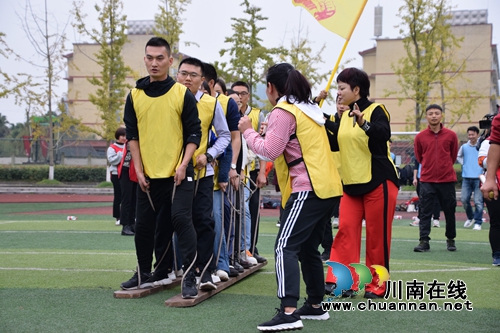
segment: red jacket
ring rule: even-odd
[[[455,132],[443,127],[441,123],[441,128],[439,132],[435,133],[428,128],[420,132],[415,138],[414,145],[415,157],[422,166],[420,178],[421,182],[439,183],[456,182],[456,173],[453,166],[457,158],[458,150],[458,138]]]

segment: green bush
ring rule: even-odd
[[[106,167],[95,167],[73,166],[66,166],[56,165],[54,171],[54,179],[55,179],[61,182],[100,182],[106,179]],[[0,181],[29,181],[38,182],[48,178],[49,167],[47,165],[39,166],[0,166]]]

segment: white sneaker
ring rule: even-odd
[[[479,224],[474,224],[474,226],[472,230],[481,230],[482,228],[483,227]]]
[[[258,263],[258,262],[251,254],[248,250],[244,251],[241,251],[240,257],[248,262],[253,266],[257,265]]]
[[[153,282],[153,286],[156,287],[161,286],[168,285],[172,283],[172,280],[169,278],[164,278],[164,279],[156,281]]]
[[[410,223],[410,226],[419,227],[419,221],[420,221],[418,217],[414,216],[416,217],[413,217],[413,222]]]
[[[216,274],[222,282],[223,281],[228,281],[229,279],[228,273],[223,270],[217,270]]]
[[[470,219],[466,220],[464,224],[464,228],[468,228],[472,226],[473,222],[473,220],[468,220]]]
[[[362,221],[362,227],[366,227],[366,221],[364,218]]]
[[[169,278],[173,281],[177,279],[177,277],[175,273],[176,272],[171,271],[173,272],[168,273],[168,278]]]
[[[221,280],[219,276],[215,274],[212,274],[211,277],[212,277],[212,281],[213,283],[217,283],[221,282]]]
[[[335,217],[332,222],[332,226],[333,228],[338,229],[339,225],[339,221],[338,217]]]
[[[280,222],[279,220],[276,224],[276,227],[280,228]]]
[[[434,219],[433,222],[433,227],[439,228],[440,226],[440,221],[436,219]]]
[[[120,220],[116,220],[115,224],[116,226],[120,226]]]

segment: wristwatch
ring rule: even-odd
[[[213,160],[213,156],[211,154],[207,153],[205,153],[207,159],[207,163],[211,163]]]
[[[236,166],[237,168],[236,164],[232,164],[231,163],[230,168],[236,170]]]

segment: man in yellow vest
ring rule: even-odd
[[[224,197],[229,181],[234,189],[238,189],[239,185],[239,173],[236,171],[238,162],[238,157],[241,146],[241,135],[238,129],[238,122],[240,118],[239,109],[237,103],[231,98],[223,94],[220,94],[215,91],[215,85],[218,80],[216,69],[213,65],[206,63],[204,65],[205,80],[210,88],[212,96],[217,98],[223,109],[231,136],[231,143],[226,150],[225,156],[220,159],[214,175],[214,209],[215,231],[214,254],[219,256],[217,266],[217,274],[223,281],[225,277],[222,271],[226,272],[229,276],[234,277],[244,270],[237,261],[233,261],[230,266],[228,249],[226,241],[228,231],[231,230],[231,241],[234,237],[234,228],[229,228],[230,220],[229,214],[224,215],[224,221],[222,221],[222,203],[226,201]],[[223,232],[225,237],[220,237]]]
[[[246,239],[250,246],[247,256],[252,256],[260,263],[267,261],[264,257],[260,256],[256,247],[258,240],[258,227],[260,218],[259,214],[260,198],[260,188],[266,185],[267,181],[265,170],[266,161],[257,158],[250,171],[250,177],[253,182],[250,182],[250,189],[254,192],[250,198],[249,203],[249,207],[251,219],[251,227],[249,231],[250,237]],[[246,82],[240,81],[235,81],[230,88],[240,96],[241,105],[240,112],[242,116],[248,116],[251,120],[253,129],[258,132],[260,132],[261,124],[265,119],[264,115],[260,109],[254,108],[248,104],[250,97],[250,87]]]
[[[197,58],[185,58],[180,62],[177,75],[177,81],[187,87],[193,94],[197,100],[198,114],[201,121],[202,133],[200,145],[193,155],[193,164],[195,164],[195,176],[197,184],[193,201],[193,221],[197,234],[197,254],[196,267],[199,274],[201,274],[200,289],[207,290],[213,290],[217,288],[213,282],[211,274],[215,269],[215,263],[213,259],[214,230],[213,205],[214,175],[214,169],[212,165],[217,157],[222,154],[230,142],[230,134],[221,105],[216,98],[202,92],[199,89],[204,79],[204,64]],[[212,125],[217,136],[215,143],[211,142],[210,133]]]
[[[197,297],[196,278],[192,268],[196,253],[196,233],[191,219],[194,184],[193,154],[200,144],[201,130],[195,98],[186,87],[175,82],[168,74],[173,61],[170,46],[164,38],[154,37],[146,43],[144,60],[149,76],[138,80],[136,86],[127,97],[124,114],[124,122],[140,190],[137,196],[137,211],[135,233],[135,242],[138,265],[138,270],[131,279],[121,284],[121,288],[125,290],[150,287],[156,284],[168,284],[168,262],[161,259],[167,251],[173,230],[177,233],[179,248],[182,254],[183,269],[185,273],[182,286],[182,297],[187,298]],[[152,275],[151,270],[153,251],[156,258],[155,269]]]

